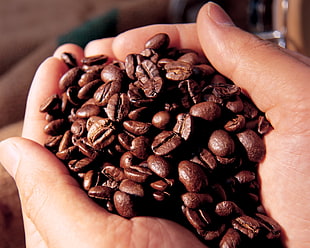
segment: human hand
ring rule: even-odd
[[[265,112],[274,129],[265,138],[267,149],[266,158],[260,165],[259,170],[262,188],[262,199],[267,212],[280,223],[284,231],[284,238],[288,247],[305,247],[309,242],[309,221],[307,204],[309,200],[309,183],[308,178],[310,171],[308,167],[309,155],[306,148],[310,145],[309,132],[309,112],[310,102],[307,96],[307,82],[310,72],[308,59],[257,39],[233,26],[226,17],[212,4],[207,4],[200,12],[197,24],[179,25],[156,25],[127,32],[113,39],[107,39],[91,42],[84,51],[70,44],[60,47],[52,58],[47,59],[38,69],[29,96],[22,137],[30,139],[14,138],[2,142],[0,146],[1,161],[15,179],[19,190],[23,211],[27,243],[27,247],[64,247],[69,245],[79,247],[98,247],[102,246],[137,247],[204,247],[189,231],[174,223],[157,218],[139,217],[129,220],[110,214],[90,200],[71,177],[65,168],[53,155],[37,144],[43,144],[45,137],[42,132],[45,121],[43,116],[37,112],[41,103],[47,96],[58,91],[57,81],[67,68],[58,58],[63,51],[71,52],[79,58],[101,53],[123,60],[128,53],[141,51],[145,40],[157,32],[165,32],[169,34],[172,46],[190,48],[205,53],[214,66],[246,91],[260,109]],[[225,24],[219,24],[214,21],[217,16]]]

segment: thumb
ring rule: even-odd
[[[40,145],[32,141],[22,138],[10,138],[0,143],[0,158],[3,165],[15,180],[19,191],[24,218],[31,221],[31,225],[38,231],[48,247],[62,247],[64,243],[73,244],[77,241],[75,229],[79,228],[79,233],[86,234],[93,228],[97,228],[98,218],[104,218],[108,213],[92,202],[80,188],[75,180],[71,177],[63,164],[51,153]],[[76,225],[84,215],[83,225]],[[84,238],[79,236],[79,241],[83,240],[87,241],[90,237],[88,236]],[[78,247],[84,247],[80,242]],[[85,232],[80,231],[85,227]],[[27,223],[25,225],[27,229]]]
[[[293,108],[294,102],[301,102],[308,88],[308,79],[310,75],[309,66],[303,61],[296,59],[291,53],[279,47],[275,44],[261,39],[236,27],[226,13],[215,3],[210,2],[201,8],[197,18],[197,31],[200,42],[205,54],[213,65],[223,74],[229,78],[246,91],[258,107],[267,114],[273,125],[278,125],[279,112],[286,113]],[[298,104],[298,106],[294,106],[294,112],[298,108],[302,104]]]

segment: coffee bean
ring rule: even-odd
[[[188,140],[191,136],[194,130],[194,121],[191,115],[185,113],[181,113],[177,115],[177,122],[174,127],[173,130],[174,132],[179,134],[184,140]]]
[[[180,182],[183,184],[187,191],[192,192],[199,192],[203,189],[208,185],[208,180],[206,175],[200,166],[196,164],[189,161],[181,161],[178,166],[178,173]]]
[[[168,125],[170,123],[171,117],[170,113],[167,111],[159,111],[153,116],[152,121],[153,126],[160,129],[165,129]]]
[[[191,116],[201,118],[208,121],[213,121],[217,119],[221,116],[222,112],[221,107],[217,104],[213,102],[209,101],[210,102],[202,102],[194,105],[190,108],[190,112],[189,112]]]
[[[235,143],[231,136],[225,131],[223,130],[215,130],[211,135],[209,139],[208,146],[208,147],[212,153],[218,156],[225,157],[231,155],[235,152]]]
[[[135,196],[132,196],[124,192],[118,191],[116,191],[114,195],[113,200],[115,207],[116,210],[118,214],[126,218],[131,218],[137,215],[133,198]]]
[[[193,209],[199,208],[204,206],[209,203],[209,204],[213,202],[213,199],[211,195],[206,193],[201,193],[187,192],[181,196],[183,202],[186,207]]]
[[[130,104],[128,96],[124,93],[115,93],[109,100],[106,109],[107,116],[113,121],[121,122],[128,114],[130,109]]]
[[[252,239],[257,236],[260,231],[260,225],[258,221],[251,217],[246,215],[243,215],[232,220],[232,225],[234,229],[238,230]]]
[[[157,175],[163,178],[166,178],[171,172],[172,168],[170,164],[167,160],[160,156],[155,155],[151,155],[147,158],[148,168],[152,171]]]
[[[221,240],[219,246],[221,248],[236,248],[240,247],[241,243],[241,238],[239,232],[232,228],[229,228],[224,235]]]
[[[105,55],[101,54],[100,55],[96,55],[82,58],[81,62],[85,65],[91,66],[94,65],[100,65],[105,63],[108,59],[109,58]]]
[[[143,135],[147,133],[150,129],[151,125],[151,123],[139,122],[141,121],[139,121],[128,120],[123,122],[123,127],[129,132],[135,135]]]
[[[256,133],[252,130],[247,129],[247,130],[237,134],[237,136],[240,142],[243,146],[246,152],[247,156],[248,159],[253,162],[260,162],[263,158],[265,156],[266,150],[264,143],[264,141],[259,137],[257,133]]]
[[[169,44],[170,40],[169,36],[165,33],[159,33],[155,35],[148,40],[147,40],[145,44],[145,48],[148,48],[156,50],[163,50],[167,48]]]
[[[109,187],[105,186],[98,185],[98,186],[91,187],[88,191],[88,195],[91,197],[99,199],[110,200],[113,196],[113,189]]]
[[[59,81],[59,89],[64,92],[68,87],[72,86],[77,85],[80,78],[83,72],[80,67],[76,67],[69,69],[61,78]]]
[[[189,78],[192,74],[192,69],[193,71],[192,65],[188,63],[180,61],[173,61],[164,65],[164,67],[166,71],[166,78],[170,80],[177,81],[185,80]]]
[[[61,54],[61,58],[64,63],[70,68],[76,67],[77,66],[77,62],[75,56],[71,53],[65,52]]]
[[[172,131],[163,131],[157,135],[154,139],[152,144],[151,147],[154,153],[155,154],[161,156],[169,154],[171,152],[181,145],[182,141],[182,137]]]
[[[144,195],[144,190],[142,185],[133,181],[128,179],[123,179],[119,186],[119,190],[128,194],[140,197],[143,197]]]

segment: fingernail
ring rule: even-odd
[[[9,141],[10,140],[5,140],[0,142],[0,162],[10,175],[14,178],[15,178],[16,173],[17,169],[20,159],[20,157],[18,149],[15,144]]]
[[[216,23],[222,25],[234,25],[234,24],[231,19],[228,15],[219,5],[212,2],[210,2],[207,4],[208,10],[208,12],[207,12],[210,18]]]

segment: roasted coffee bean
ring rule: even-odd
[[[125,177],[124,173],[122,169],[113,165],[109,163],[105,163],[101,172],[107,177],[114,180],[114,181],[119,182],[125,179]]]
[[[252,239],[257,236],[260,231],[260,225],[258,221],[251,217],[246,215],[243,215],[232,220],[232,225],[234,229],[238,230]]]
[[[166,71],[166,78],[170,80],[176,81],[180,81],[188,79],[192,74],[192,72],[193,68],[191,64],[185,62],[179,61],[173,61],[164,65],[164,67]]]
[[[44,146],[51,150],[55,150],[54,149],[58,151],[58,148],[60,143],[63,136],[64,135],[59,135],[55,136],[49,136],[46,141],[44,145],[46,145]]]
[[[106,109],[107,116],[113,121],[121,122],[128,114],[130,109],[130,102],[128,96],[124,93],[119,93],[121,94],[115,93],[109,100]]]
[[[234,215],[237,216],[243,215],[243,211],[236,205],[237,204],[231,201],[222,201],[217,204],[215,208],[215,213],[220,216],[225,216],[225,217]]]
[[[130,149],[131,153],[136,157],[140,159],[146,159],[148,156],[150,151],[149,147],[150,143],[150,139],[148,137],[144,136],[141,136],[134,138],[132,141]]]
[[[199,208],[205,206],[205,204],[209,204],[213,202],[213,199],[211,195],[207,193],[201,193],[187,192],[181,196],[183,203],[186,207],[193,209]]]
[[[170,164],[167,160],[160,156],[154,155],[150,155],[147,159],[148,168],[160,177],[165,178],[171,173],[172,168]]]
[[[189,161],[181,161],[178,166],[178,173],[180,182],[183,184],[187,191],[192,192],[199,192],[203,189],[208,185],[208,181],[207,177],[205,173],[200,166],[196,164]]]
[[[70,68],[76,67],[78,65],[77,62],[76,58],[75,57],[72,53],[65,52],[61,54],[61,58],[64,63]]]
[[[227,225],[223,224],[216,230],[210,230],[204,231],[200,234],[203,238],[204,240],[208,241],[212,241],[217,239],[222,235],[223,235],[224,232],[226,228],[226,226]]]
[[[125,67],[126,73],[129,78],[133,80],[136,80],[136,76],[135,73],[137,65],[140,65],[141,63],[144,59],[142,55],[138,54],[128,54],[125,59]]]
[[[237,134],[238,139],[243,146],[246,152],[247,156],[248,159],[253,162],[260,162],[263,158],[265,156],[266,150],[264,143],[264,141],[259,137],[257,133],[252,130],[248,129],[244,131]]]
[[[221,116],[222,112],[221,107],[217,104],[213,102],[209,101],[207,102],[202,102],[194,105],[190,108],[190,112],[188,113],[194,117],[202,118],[203,119],[209,121],[213,121],[217,119]]]
[[[163,86],[163,80],[156,65],[150,60],[143,60],[141,64],[136,67],[136,76],[138,79],[140,83],[140,87],[143,91],[146,97],[151,98],[156,98],[159,93],[160,93]]]
[[[83,72],[80,67],[75,67],[70,69],[61,77],[61,78],[59,81],[59,89],[64,92],[65,91],[66,91],[68,87],[72,86],[77,85],[80,78],[83,73]]]
[[[151,183],[150,186],[154,189],[158,191],[165,191],[168,187],[169,186],[168,183],[163,180],[158,180],[156,181]]]
[[[78,147],[74,145],[72,146],[71,146],[64,150],[60,151],[59,151],[55,154],[59,159],[64,161],[67,160],[72,160],[76,155],[78,151]]]
[[[117,137],[118,139],[118,141],[122,147],[126,149],[126,150],[130,150],[130,148],[133,138],[131,136],[124,132],[120,133],[119,133]]]
[[[123,122],[123,127],[129,132],[135,135],[142,135],[146,134],[149,130],[151,126],[151,123],[147,123],[138,121],[128,120]]]
[[[112,188],[105,186],[98,185],[98,186],[91,187],[88,191],[88,195],[91,197],[99,199],[110,200],[113,196],[114,190]]]
[[[152,144],[151,147],[154,153],[155,154],[159,156],[167,155],[181,145],[182,141],[182,137],[172,131],[163,131],[157,135],[154,139]]]
[[[96,90],[98,89],[100,85],[102,85],[103,82],[99,79],[96,79],[92,81],[88,83],[87,83],[80,88],[77,94],[77,97],[82,100],[91,98]],[[83,74],[81,78],[85,75],[87,74]]]
[[[52,110],[58,105],[59,105],[60,101],[60,100],[57,94],[56,94],[49,96],[40,106],[40,112],[48,112]]]
[[[150,175],[151,177],[152,173],[146,170],[137,170],[137,167],[132,167],[130,168],[126,168],[124,169],[124,173],[126,177],[127,178],[131,180],[139,183],[143,183],[146,182]]]
[[[169,36],[165,33],[159,33],[155,35],[148,40],[147,40],[145,44],[145,48],[148,48],[156,50],[162,50],[166,49],[169,45],[170,40]]]
[[[188,114],[184,113],[181,113],[177,115],[177,122],[174,127],[173,130],[174,132],[179,134],[184,140],[188,140],[192,134],[194,130],[194,123],[192,116]]]
[[[68,162],[68,167],[71,171],[76,172],[84,172],[90,165],[94,160],[93,158],[87,157],[79,160],[75,159]]]
[[[238,181],[241,184],[249,183],[255,180],[256,178],[256,176],[254,172],[246,170],[243,170],[241,171],[234,175],[234,176]]]
[[[124,153],[123,153],[121,157],[120,158],[120,167],[123,168],[130,168],[133,164],[134,155],[129,151]]]
[[[204,220],[200,215],[198,211],[187,207],[185,207],[183,211],[184,211],[184,214],[189,222],[195,229],[202,230],[206,229],[207,225],[207,224]]]
[[[181,91],[184,96],[182,99],[182,104],[185,108],[189,108],[193,105],[199,103],[201,100],[201,88],[199,84],[196,81],[192,80],[184,80],[179,83],[178,87]]]
[[[237,86],[233,84],[217,84],[213,86],[213,90],[212,93],[217,97],[224,98],[222,99],[229,98],[234,96],[238,96],[240,93],[241,89]]]
[[[97,185],[98,184],[99,174],[97,173],[93,170],[90,170],[86,172],[83,179],[83,188],[87,191],[92,187]]]
[[[121,191],[116,191],[113,198],[113,203],[114,201],[115,208],[118,214],[126,218],[131,218],[137,215],[137,213],[134,201],[133,196]]]
[[[170,123],[171,117],[170,113],[167,111],[159,111],[153,116],[152,121],[153,126],[160,129],[165,129],[168,125]]]
[[[92,104],[88,104],[83,106],[76,111],[76,116],[79,118],[88,118],[92,116],[96,116],[100,114],[101,110],[99,107],[99,106]]]
[[[203,148],[199,154],[199,156],[200,160],[204,163],[202,164],[206,165],[208,169],[214,170],[217,166],[217,162],[213,154],[208,150],[204,148]]]
[[[132,120],[136,120],[137,121],[147,119],[147,118],[149,114],[148,111],[149,113],[149,108],[145,107],[141,107],[136,109],[135,109],[129,112],[128,114],[128,118]],[[155,126],[154,123],[153,125]]]
[[[266,237],[269,239],[276,239],[280,237],[281,232],[281,228],[279,224],[271,218],[263,214],[258,213],[257,212],[255,217],[258,221],[261,227],[261,228],[265,229],[262,231],[266,232]]]
[[[98,156],[98,151],[96,151],[94,147],[85,139],[87,138],[80,138],[82,139],[78,139],[75,143],[76,146],[78,146],[79,150],[81,153],[89,158],[94,159]]]
[[[241,243],[241,237],[239,233],[239,232],[232,228],[229,228],[224,235],[221,240],[219,246],[221,248],[236,248],[240,247]]]
[[[116,81],[110,81],[103,84],[96,90],[94,94],[94,98],[96,102],[96,104],[100,106],[104,106],[107,105],[108,102],[111,96],[112,96],[116,93],[119,93],[121,88],[121,81],[114,80]]]
[[[71,142],[72,138],[72,134],[70,130],[67,130],[62,137],[61,142],[60,140],[58,151],[62,151],[66,149],[73,144]]]
[[[109,58],[105,55],[101,54],[100,55],[96,55],[82,58],[81,62],[85,65],[91,66],[94,65],[101,65],[105,63],[108,59]]]
[[[44,130],[45,133],[49,135],[55,136],[63,133],[64,132],[67,125],[66,121],[63,119],[56,119],[58,120],[54,120],[45,125]]]
[[[222,130],[215,130],[211,135],[209,139],[208,146],[211,152],[217,156],[226,157],[233,154],[235,151],[235,143],[231,136],[226,131]]]
[[[197,53],[193,52],[190,52],[186,53],[181,56],[176,60],[179,61],[185,62],[189,64],[194,65],[200,64],[204,62],[202,58],[203,57],[200,57]]]
[[[245,127],[246,121],[244,116],[242,115],[236,115],[235,117],[225,123],[227,124],[224,125],[224,129],[229,132],[237,132],[241,130]]]
[[[119,186],[119,190],[126,193],[131,195],[140,197],[144,197],[144,190],[142,185],[129,179],[125,179],[123,180],[122,180]]]
[[[259,134],[263,135],[267,134],[271,129],[272,131],[272,127],[270,123],[266,118],[265,116],[259,116],[258,119],[258,126],[257,130]]]
[[[239,96],[236,96],[235,99],[233,99],[229,101],[227,101],[225,106],[227,106],[225,107],[234,113],[239,113],[243,111],[243,102]]]
[[[70,129],[71,133],[77,137],[80,137],[86,134],[86,120],[84,119],[77,119],[77,120],[73,122]]]
[[[101,149],[109,145],[114,141],[115,137],[113,133],[115,129],[114,125],[113,124],[109,119],[105,118],[106,119],[100,119],[92,124],[88,131],[87,137],[88,141],[92,144],[95,149]]]

